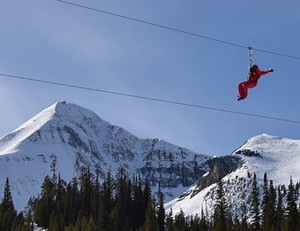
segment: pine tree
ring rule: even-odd
[[[241,207],[242,207],[242,209],[241,220],[240,220],[237,222],[235,222],[234,227],[234,231],[247,231],[249,230],[249,226],[247,222],[248,217],[247,216],[247,208],[245,203],[243,203]]]
[[[133,202],[132,207],[133,215],[132,213],[133,225],[132,223],[133,230],[139,230],[143,225],[145,221],[145,213],[146,209],[144,195],[142,187],[142,181],[140,177],[138,179],[136,178],[134,179],[133,184]],[[149,196],[148,199],[149,201]]]
[[[171,208],[168,215],[167,214],[166,223],[166,231],[174,231],[174,223],[172,211],[172,208]]]
[[[0,230],[10,230],[12,229],[14,220],[17,218],[17,213],[14,207],[13,201],[10,188],[9,180],[7,177],[6,180],[4,190],[4,195],[2,201],[2,202],[0,205]]]
[[[158,230],[159,231],[164,231],[165,229],[165,217],[164,200],[164,196],[162,192],[161,191],[160,183],[159,181],[158,193],[159,201],[157,213]]]
[[[60,173],[57,180],[54,203],[54,208],[52,212],[54,217],[56,217],[56,221],[58,228],[59,231],[63,231],[65,226],[65,222],[64,217],[65,219],[64,210],[65,205],[66,191],[65,187],[66,183],[61,179]]]
[[[174,228],[174,230],[179,231],[183,231],[187,230],[187,224],[185,219],[185,215],[183,211],[181,209],[179,213],[175,215]]]
[[[207,220],[204,214],[203,208],[201,211],[201,217],[199,226],[201,231],[208,231],[209,229],[208,221]]]
[[[54,207],[54,200],[55,194],[53,182],[51,180],[49,176],[46,176],[43,183],[41,197],[37,200],[34,211],[34,221],[41,227],[45,228],[49,227],[50,220],[50,216]]]
[[[117,182],[117,186],[115,198],[115,205],[112,214],[115,225],[115,229],[116,231],[123,230],[128,230],[130,225],[130,221],[129,217],[130,211],[130,202],[129,202],[131,199],[130,195],[127,194],[130,193],[130,188],[128,191],[127,189],[126,176],[122,173],[120,173]]]
[[[194,218],[193,215],[190,219],[189,224],[189,229],[187,230],[192,231],[199,231],[200,229],[200,219],[197,213]]]
[[[155,212],[154,205],[151,199],[149,199],[147,208],[146,215],[145,223],[143,229],[143,231],[157,231],[157,226]]]
[[[31,230],[27,228],[25,224],[25,220],[22,212],[20,212],[17,216],[16,215],[12,224],[11,230],[16,231],[26,231]]]
[[[149,200],[151,200],[151,190],[150,185],[148,180],[146,180],[144,185],[143,196],[143,207],[145,212],[147,209]]]
[[[98,217],[99,209],[100,199],[101,195],[100,192],[101,192],[99,180],[99,173],[98,169],[97,169],[95,181],[93,182],[91,196],[91,214],[94,221],[96,221]]]
[[[225,199],[224,195],[223,184],[221,178],[218,183],[217,190],[217,194],[216,203],[214,209],[214,231],[226,231],[227,229],[227,219],[226,221],[227,213],[227,208]]]
[[[66,192],[64,206],[64,222],[66,226],[75,226],[79,208],[79,195],[77,179],[75,178],[73,178],[71,182],[69,182],[66,188]]]
[[[82,171],[80,177],[80,198],[81,208],[84,217],[89,217],[91,213],[91,201],[92,183],[92,173],[91,173],[89,168],[82,168]]]
[[[4,190],[4,197],[3,195],[2,206],[5,208],[3,209],[10,210],[8,209],[14,210],[14,206],[11,192],[10,187],[9,180],[7,176]]]
[[[269,192],[268,183],[267,174],[265,171],[264,175],[263,184],[263,196],[261,204],[262,213],[261,217],[262,229],[264,231],[268,231],[270,227],[269,226],[269,222],[267,218],[269,214]]]
[[[254,172],[252,187],[251,199],[250,206],[250,212],[252,221],[251,224],[253,231],[259,231],[260,229],[260,222],[259,205],[259,190],[256,177],[256,175]]]
[[[282,229],[282,226],[284,219],[283,215],[284,213],[282,202],[282,194],[280,190],[280,187],[278,187],[277,192],[278,197],[276,209],[276,229],[274,230],[279,231],[283,230]]]
[[[106,213],[109,214],[111,213],[113,205],[113,185],[114,180],[111,174],[111,170],[109,170],[105,179],[104,184],[103,182],[102,192],[102,196],[105,203],[105,209],[104,207]]]
[[[271,180],[270,179],[269,192],[268,210],[268,212],[266,218],[267,225],[269,228],[269,230],[275,230],[275,229],[277,225],[277,221],[276,204],[276,191],[273,185],[273,181]]]
[[[292,231],[296,231],[298,226],[298,220],[299,220],[298,216],[298,212],[296,202],[295,190],[293,182],[291,177],[289,187],[288,186],[287,200],[287,205],[285,213],[286,213],[285,224],[285,230]]]
[[[100,199],[98,212],[97,227],[99,227],[99,230],[110,230],[110,227],[113,227],[112,220],[111,216],[110,216],[113,209],[113,185],[114,180],[111,174],[111,170],[109,170],[105,179],[102,185],[100,195]]]
[[[31,198],[29,199],[27,204],[25,208],[25,222],[27,229],[27,230],[32,231],[33,231],[34,228],[33,223],[34,207],[35,203],[35,199],[33,197],[29,197]]]

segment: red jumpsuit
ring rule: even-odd
[[[252,88],[256,86],[258,83],[258,81],[260,78],[262,76],[269,73],[270,71],[271,70],[263,71],[258,68],[256,70],[252,70],[249,74],[247,78],[247,81],[243,82],[238,85],[238,100],[246,98],[248,94],[248,88]]]

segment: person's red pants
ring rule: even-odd
[[[258,79],[250,79],[246,81],[239,84],[238,87],[238,93],[239,93],[238,97],[241,98],[246,98],[248,94],[248,88],[252,88],[256,86],[258,82]]]

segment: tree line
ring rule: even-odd
[[[46,176],[41,187],[41,192],[37,198],[30,198],[24,212],[17,213],[14,207],[8,177],[6,180],[3,197],[0,207],[0,230],[17,231],[34,230],[34,225],[52,231],[166,231],[269,231],[300,231],[300,211],[297,202],[299,191],[299,184],[294,185],[291,178],[287,189],[283,186],[274,187],[273,181],[268,181],[266,173],[261,191],[254,173],[253,177],[249,203],[249,210],[244,210],[242,215],[232,214],[226,199],[223,182],[219,180],[216,191],[217,195],[212,218],[201,211],[201,216],[186,216],[183,211],[173,215],[171,209],[167,214],[164,208],[164,199],[159,186],[157,194],[152,193],[148,182],[136,177],[130,179],[121,171],[115,176],[108,172],[104,181],[100,184],[98,174],[93,174],[89,168],[82,168],[80,174],[69,182],[64,181],[56,172],[54,162],[52,166],[52,176]]]

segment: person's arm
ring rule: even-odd
[[[260,76],[262,76],[274,71],[274,70],[270,68],[271,69],[269,69],[265,71],[263,71],[259,69],[256,71],[258,72]]]

